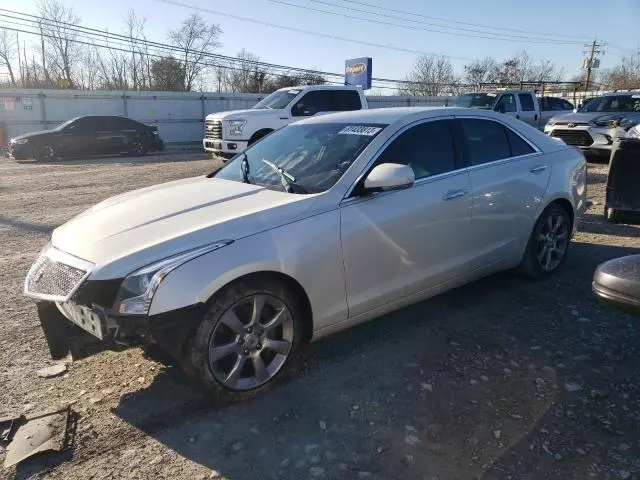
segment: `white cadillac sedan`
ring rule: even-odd
[[[267,136],[211,175],[171,182],[120,195],[99,203],[55,230],[50,241],[27,274],[24,293],[37,300],[40,319],[52,356],[80,355],[88,337],[111,349],[153,342],[172,355],[198,384],[217,400],[241,400],[266,390],[295,367],[303,344],[492,273],[515,267],[537,279],[557,271],[566,257],[570,239],[585,209],[586,167],[582,153],[517,120],[495,112],[453,108],[390,108],[323,115],[292,124]]]

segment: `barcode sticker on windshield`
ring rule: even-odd
[[[355,135],[372,136],[376,135],[382,128],[378,127],[364,126],[347,126],[337,133],[340,134],[348,134]]]

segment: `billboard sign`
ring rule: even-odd
[[[371,88],[372,74],[372,57],[363,57],[361,58],[351,59],[345,61],[345,85],[350,85],[359,86],[363,89],[366,90]]]

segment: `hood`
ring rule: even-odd
[[[551,119],[556,122],[579,123],[588,123],[594,119],[603,115],[603,112],[590,112],[584,113],[579,112],[575,113],[569,113],[557,115]]]
[[[236,110],[213,113],[214,114],[207,115],[206,120],[226,120],[246,118],[248,116],[253,116],[251,117],[266,115],[272,115],[280,110],[270,109],[246,109],[242,110]]]
[[[23,139],[27,139],[29,138],[51,133],[55,131],[55,129],[52,129],[48,130],[44,130],[26,133],[21,135],[18,135],[14,137],[11,138],[14,140]]]
[[[97,264],[94,279],[119,278],[154,261],[194,248],[221,240],[234,240],[290,222],[302,217],[316,199],[315,195],[297,195],[268,189],[260,186],[202,176],[158,185],[112,197],[83,212],[53,232],[52,243],[56,248]]]

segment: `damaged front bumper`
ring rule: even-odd
[[[39,318],[52,358],[59,359],[71,353],[74,359],[87,357],[104,350],[120,351],[132,347],[155,343],[177,360],[181,358],[182,348],[190,332],[202,318],[203,306],[199,304],[152,316],[126,316],[114,315],[109,311],[96,305],[86,306],[68,302],[39,302],[37,305]]]

